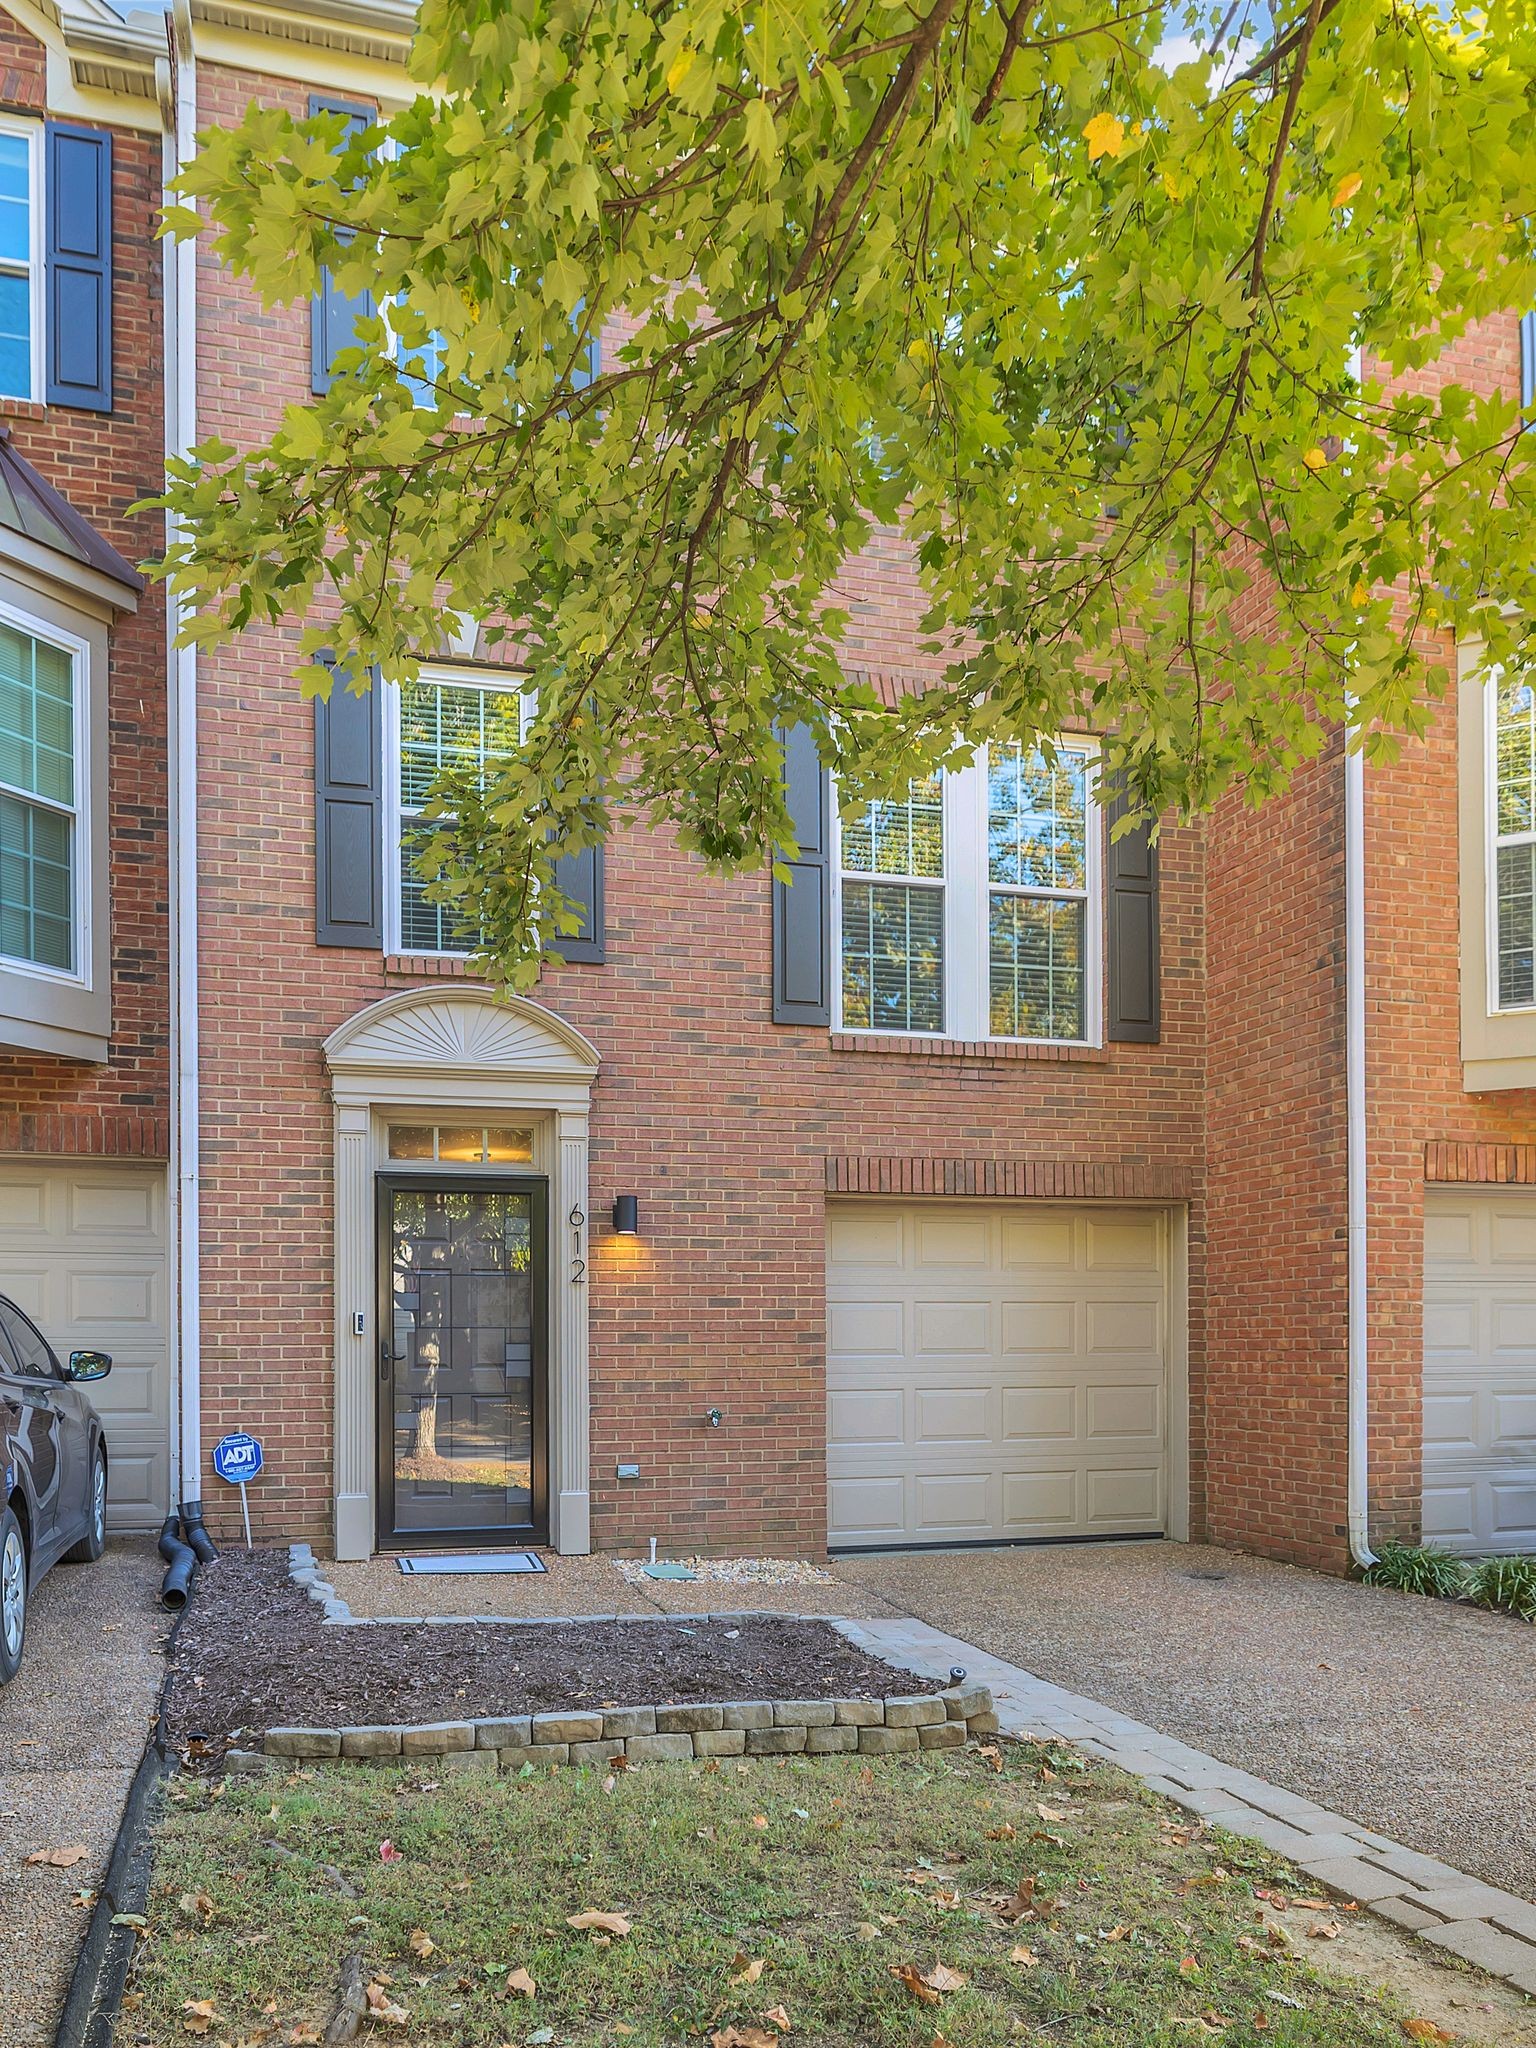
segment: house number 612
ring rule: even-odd
[[[587,1263],[583,1254],[583,1240],[582,1235],[587,1219],[585,1213],[578,1204],[573,1206],[568,1216],[573,1238],[571,1284],[582,1285],[585,1281]]]

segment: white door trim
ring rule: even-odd
[[[540,1163],[549,1180],[549,1428],[551,1543],[562,1554],[585,1554],[590,1548],[590,1415],[586,1273],[588,1140],[591,1087],[599,1067],[599,1054],[573,1026],[533,1001],[451,983],[415,989],[377,1001],[338,1028],[324,1043],[335,1108],[335,1339],[334,1454],[335,1553],[339,1560],[367,1558],[375,1549],[376,1393],[375,1178],[388,1116],[463,1115],[467,1120],[538,1121],[546,1135]]]

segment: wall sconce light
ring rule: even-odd
[[[614,1199],[612,1214],[612,1226],[615,1234],[638,1235],[638,1196],[633,1194],[622,1194]]]

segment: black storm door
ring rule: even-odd
[[[380,1541],[386,1548],[541,1540],[547,1525],[546,1331],[546,1187],[542,1181],[501,1176],[422,1177],[402,1175],[379,1176],[380,1335],[378,1428]]]

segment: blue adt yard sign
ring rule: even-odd
[[[223,1436],[213,1448],[212,1461],[216,1476],[239,1488],[248,1551],[251,1547],[250,1523],[246,1488],[248,1483],[259,1475],[263,1466],[263,1454],[260,1442],[247,1432],[237,1431]]]
[[[258,1476],[263,1467],[263,1454],[259,1441],[242,1430],[225,1435],[215,1446],[212,1455],[213,1467],[218,1477],[232,1484],[244,1484]]]

